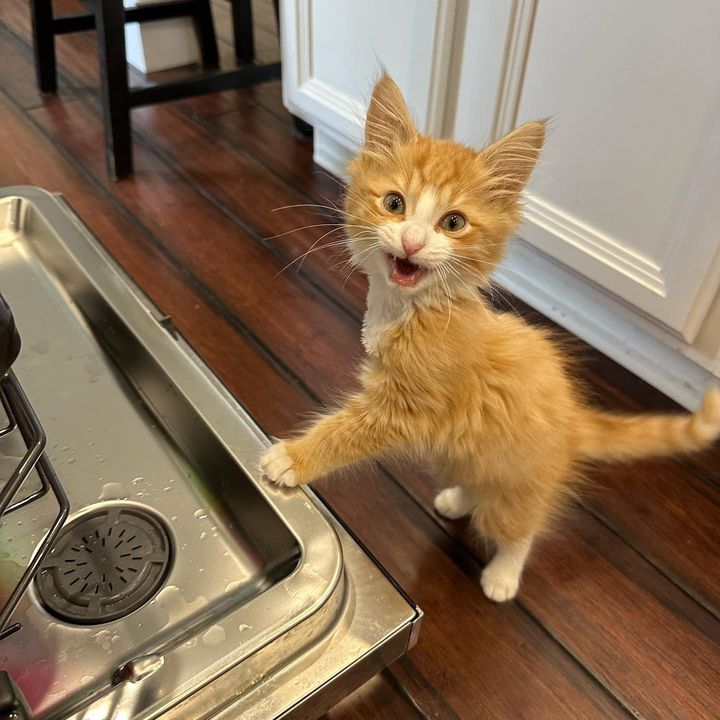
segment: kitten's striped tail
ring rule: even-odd
[[[580,426],[579,451],[585,458],[609,461],[695,452],[708,447],[720,436],[720,387],[713,387],[705,395],[699,410],[693,414],[663,415],[643,414],[635,415],[604,412],[588,408]]]

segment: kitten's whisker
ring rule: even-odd
[[[453,257],[451,261],[472,278],[476,280],[479,286],[483,287],[486,286],[489,279],[470,265],[454,257]]]
[[[438,275],[445,288],[447,305],[448,305],[448,316],[442,335],[443,338],[446,334],[452,318],[452,312],[453,300],[449,285],[447,281],[446,274],[443,264],[437,265]]]
[[[366,247],[362,248],[359,252],[351,248],[353,253],[357,253],[355,257],[362,260],[364,258],[383,244],[381,241],[376,239],[376,240]]]
[[[330,205],[324,205],[317,203],[298,203],[294,204],[282,206],[271,209],[271,212],[275,212],[284,210],[302,208],[311,208],[324,210],[334,212],[338,209]]]
[[[344,216],[360,220],[363,224],[367,224],[366,219],[359,216],[354,215],[332,205],[323,205],[315,203],[300,203],[298,204],[288,205],[275,208],[270,211],[273,212],[290,209],[303,208],[312,208],[319,209],[331,212],[333,215],[337,214],[341,216],[338,220],[342,221]]]
[[[447,269],[454,274],[458,281],[464,289],[468,291],[468,294],[477,296],[479,290],[477,285],[468,284],[462,276],[459,271],[450,264],[448,264]]]
[[[324,234],[314,242],[308,250],[295,258],[278,272],[276,277],[286,270],[295,263],[300,261],[301,268],[305,258],[311,253],[335,247],[347,245],[348,240],[344,238],[325,243],[319,247],[316,247],[324,238],[341,229],[345,229],[345,225],[341,225],[332,229]],[[372,237],[370,231],[367,231],[367,237]],[[359,238],[363,234],[358,234],[355,238]]]
[[[327,243],[319,247],[316,247],[317,243],[326,235],[324,235],[315,242],[309,249],[293,259],[278,272],[275,277],[280,275],[297,262],[301,261],[298,269],[301,268],[304,260],[308,255],[314,252],[331,248],[335,246],[345,245],[345,239]]]
[[[471,258],[463,256],[464,259],[460,260],[460,256],[457,256],[460,262],[463,262],[467,267],[471,267],[467,263],[468,260],[475,264],[478,264],[492,268],[496,268],[496,263],[482,260],[475,258]]]
[[[297,227],[275,235],[262,238],[264,241],[268,241],[280,238],[293,233],[305,230],[323,227],[332,227],[334,228],[333,232],[344,227],[344,223],[320,223]]]
[[[342,247],[346,245],[345,239],[343,239],[323,244],[316,248],[314,243],[310,248],[292,261],[291,265],[298,260],[300,260],[300,268],[304,260],[309,254],[323,250]]]
[[[496,291],[502,301],[508,304],[515,314],[522,317],[522,314],[509,298],[510,294],[506,289],[501,286],[496,282],[491,280],[488,284],[488,288],[492,290],[492,291]]]

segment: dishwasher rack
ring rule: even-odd
[[[58,513],[17,583],[8,596],[0,610],[0,642],[21,628],[20,622],[11,623],[11,616],[55,541],[69,513],[69,500],[45,452],[46,436],[41,424],[19,381],[10,368],[20,351],[20,337],[16,329],[10,308],[0,293],[0,402],[7,418],[7,425],[0,429],[0,438],[19,431],[27,450],[8,478],[0,477],[0,525],[8,532],[7,516],[36,501],[52,491],[58,504]],[[37,470],[40,481],[40,487],[24,498],[15,500],[20,488],[33,470]]]

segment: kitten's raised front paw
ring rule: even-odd
[[[519,590],[520,575],[515,568],[509,568],[503,564],[494,564],[491,562],[483,571],[481,577],[481,583],[485,596],[489,599],[496,602],[504,602],[513,599]]]
[[[463,487],[459,486],[455,486],[444,490],[437,494],[434,501],[435,510],[443,517],[453,520],[462,518],[470,514],[474,506],[474,501]]]
[[[296,476],[293,466],[293,462],[288,453],[285,442],[280,441],[270,446],[265,452],[261,458],[260,463],[260,468],[264,476],[273,483],[283,486],[290,487],[300,484]]]

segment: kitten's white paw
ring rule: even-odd
[[[520,573],[517,569],[508,567],[504,564],[494,564],[492,561],[483,571],[481,577],[481,583],[485,596],[494,602],[504,602],[513,599],[516,595],[518,591],[520,579]]]
[[[469,515],[473,508],[474,504],[472,498],[468,497],[467,491],[458,485],[444,490],[437,494],[434,501],[435,510],[442,516],[448,519],[455,520]]]
[[[261,458],[260,463],[260,468],[264,476],[273,483],[283,486],[290,487],[299,485],[293,467],[293,463],[288,453],[284,442],[281,441],[270,446],[265,452]]]

